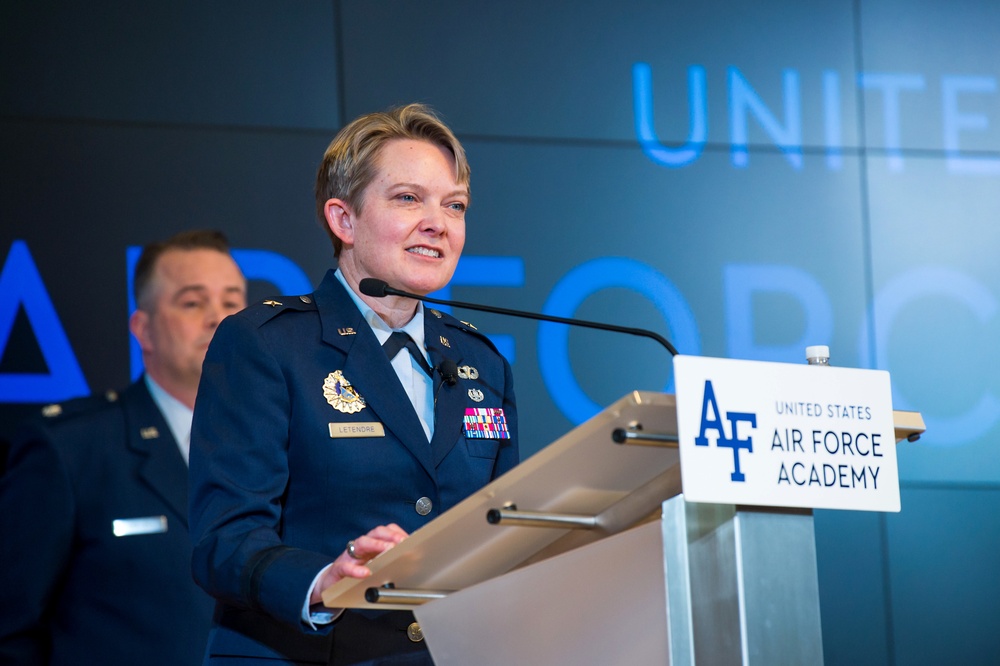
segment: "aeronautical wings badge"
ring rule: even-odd
[[[365,401],[357,392],[343,375],[342,371],[338,370],[329,374],[324,381],[323,388],[323,394],[329,404],[342,413],[351,414],[361,411],[366,405]]]

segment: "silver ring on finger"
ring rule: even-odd
[[[351,540],[347,542],[346,550],[349,556],[354,559],[359,559],[356,553],[355,540]]]

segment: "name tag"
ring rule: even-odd
[[[163,533],[167,532],[168,526],[166,515],[113,520],[112,526],[115,537]]]
[[[330,438],[374,437],[384,437],[385,435],[383,423],[375,422],[357,422],[353,423],[329,423]]]

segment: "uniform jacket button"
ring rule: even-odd
[[[428,515],[431,511],[433,507],[432,501],[427,497],[422,497],[416,501],[415,505],[415,509],[418,514],[422,516]]]

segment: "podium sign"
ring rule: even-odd
[[[725,504],[899,512],[900,508],[899,487],[889,373],[882,371],[684,356],[674,358],[679,443],[684,494],[687,501]]]

